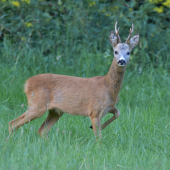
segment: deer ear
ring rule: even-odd
[[[117,42],[118,39],[114,32],[115,31],[111,31],[109,36],[109,40],[112,46],[115,47],[117,45],[118,41]]]
[[[135,35],[131,38],[129,43],[130,49],[131,50],[136,46],[137,46],[139,42],[140,36],[141,35],[137,34]]]

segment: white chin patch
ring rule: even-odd
[[[127,64],[119,64],[121,63],[117,64],[121,67],[123,67]]]

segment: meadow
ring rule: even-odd
[[[37,133],[38,129],[47,116],[47,113],[42,117],[31,122],[25,125],[15,132],[10,137],[8,131],[8,122],[22,114],[27,108],[27,102],[25,94],[23,92],[23,86],[26,79],[33,75],[50,72],[54,73],[85,77],[101,75],[105,75],[109,69],[109,67],[104,66],[110,64],[114,56],[112,55],[106,58],[98,54],[87,54],[83,52],[74,64],[66,67],[66,63],[62,61],[62,56],[59,61],[55,58],[51,59],[50,69],[41,63],[36,71],[38,63],[38,59],[43,60],[41,55],[34,58],[37,54],[26,49],[23,49],[23,54],[25,51],[25,56],[17,57],[11,62],[0,63],[0,80],[1,84],[0,89],[0,111],[1,115],[0,124],[0,169],[28,169],[120,169],[168,169],[170,165],[169,159],[170,157],[170,115],[169,117],[170,107],[169,99],[170,93],[170,77],[166,67],[153,68],[152,64],[145,69],[137,68],[131,70],[131,64],[129,64],[125,74],[123,85],[120,94],[120,100],[116,107],[121,111],[121,116],[102,131],[102,139],[96,141],[92,129],[89,128],[91,123],[89,118],[80,116],[74,116],[66,114],[53,126],[48,135],[48,139],[41,138]],[[112,116],[108,113],[102,120],[103,123]],[[30,70],[22,64],[31,65]],[[7,46],[8,54],[10,51],[10,46]],[[134,63],[132,58],[129,63]]]
[[[155,0],[135,1],[124,0],[120,1],[104,0],[87,0],[83,1],[77,0],[73,1],[63,0],[62,1],[50,0],[45,1],[41,0],[4,0],[0,2],[1,9],[0,10],[0,170],[21,170],[40,169],[44,170],[53,169],[76,169],[117,170],[121,169],[138,170],[168,170],[170,166],[170,76],[170,23],[169,12],[170,4],[169,0],[163,1]],[[116,20],[120,29],[120,35],[123,42],[127,36],[132,23],[134,24],[134,34],[140,33],[140,43],[133,51],[125,75],[124,81],[119,96],[119,101],[116,106],[122,115],[102,131],[102,139],[97,141],[91,128],[90,130],[91,123],[90,119],[86,117],[69,115],[65,113],[49,132],[48,137],[42,138],[36,133],[38,129],[47,117],[47,112],[41,117],[25,125],[9,136],[8,127],[9,122],[19,116],[27,110],[27,103],[26,96],[23,91],[25,81],[30,77],[38,74],[47,73],[61,74],[82,77],[89,77],[106,75],[111,65],[113,58],[113,51],[108,38],[111,29],[113,31]],[[102,120],[102,124],[109,119],[112,115],[108,113]]]

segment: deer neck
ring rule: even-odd
[[[106,83],[109,88],[109,91],[112,99],[114,100],[116,99],[121,88],[124,77],[125,69],[126,71],[126,66],[122,67],[118,66],[114,58],[113,61],[109,71],[107,75],[106,76]]]

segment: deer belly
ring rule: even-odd
[[[57,108],[61,110],[61,111],[72,115],[76,115],[89,116],[90,112],[88,99],[84,99],[78,98],[74,96],[68,96],[62,95],[56,94],[58,95],[55,95],[50,106],[53,108]]]

